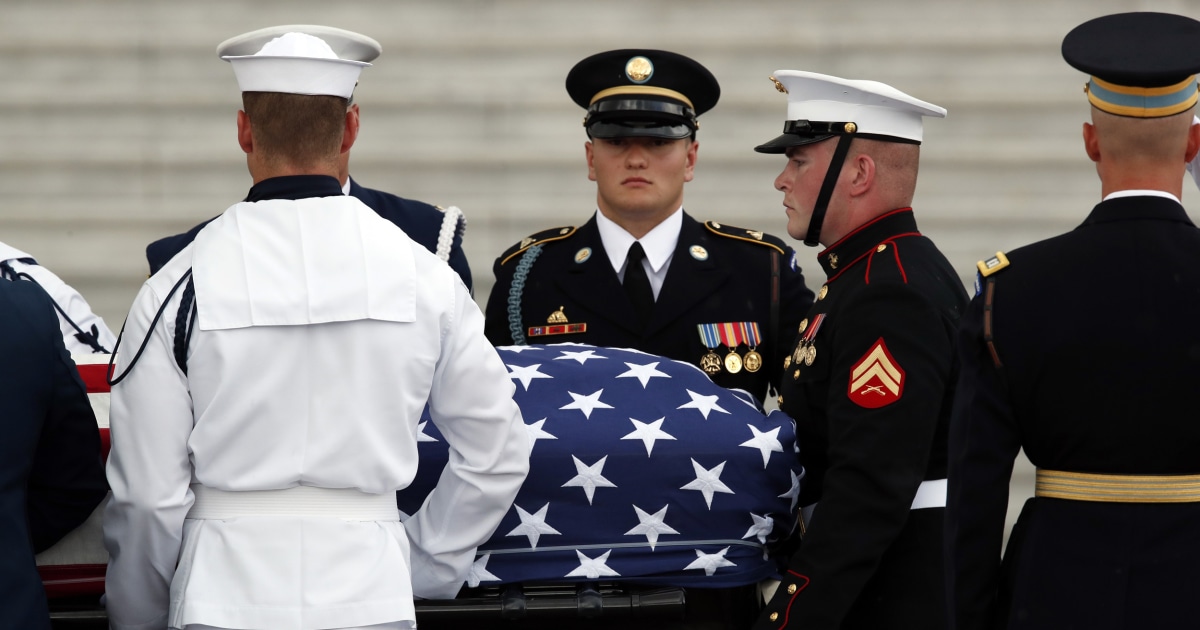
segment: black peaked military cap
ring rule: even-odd
[[[1069,65],[1092,76],[1087,87],[1090,102],[1103,111],[1123,116],[1146,117],[1168,116],[1185,111],[1197,102],[1195,75],[1200,69],[1200,21],[1179,15],[1151,12],[1133,12],[1102,16],[1079,25],[1068,33],[1062,43],[1062,55]]]
[[[666,51],[645,49],[622,49],[595,54],[577,63],[566,77],[566,88],[572,99],[587,110],[584,125],[590,137],[603,138],[638,136],[678,139],[690,136],[699,126],[696,118],[713,107],[719,99],[720,87],[712,73],[699,63],[685,56]]]

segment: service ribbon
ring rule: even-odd
[[[698,324],[697,326],[701,339],[703,345],[711,350],[715,348],[720,344],[718,331],[717,331],[719,324],[713,323],[711,324]]]
[[[739,345],[745,341],[744,334],[744,323],[723,323],[719,325],[720,341],[731,350],[735,350]]]

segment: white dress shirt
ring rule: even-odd
[[[640,242],[646,254],[643,264],[648,276],[655,299],[657,299],[668,271],[673,254],[678,242],[679,234],[682,226],[683,208],[681,207],[657,225],[640,239],[636,239],[629,233],[599,211],[596,212],[597,227],[603,244],[611,265],[621,281],[624,281],[625,265],[629,249],[635,241]]]
[[[412,597],[453,598],[470,569],[476,547],[490,536],[510,506],[528,470],[529,442],[506,369],[483,335],[483,317],[455,272],[353,196],[238,203],[202,230],[196,240],[144,284],[131,309],[115,373],[125,372],[146,336],[150,342],[125,379],[113,387],[108,475],[113,494],[104,514],[105,543],[111,555],[107,576],[107,605],[111,627],[118,630],[209,625],[303,630],[415,621]],[[223,491],[279,490],[298,486],[351,489],[386,496],[411,483],[417,469],[418,423],[427,400],[432,418],[451,446],[451,460],[424,506],[405,522],[266,515],[207,520],[186,518],[195,496],[191,483]],[[187,374],[177,366],[172,347],[181,289],[167,298],[189,267],[193,269],[198,317],[187,351]],[[160,322],[147,329],[165,301]]]

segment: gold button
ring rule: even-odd
[[[876,251],[877,252],[881,252],[885,251],[887,247],[886,244],[881,244],[877,246]]]
[[[796,369],[793,375],[794,379],[798,379],[800,375],[800,370],[798,369]]]
[[[712,224],[713,227],[717,229],[719,229],[722,227],[720,223],[715,221],[713,221]]]
[[[819,290],[817,299],[818,301],[823,300],[827,296],[828,292],[828,285],[823,285]]]
[[[790,594],[795,594],[797,590],[797,585],[795,584],[790,584],[787,589],[787,593]]]
[[[777,620],[779,616],[778,612],[774,612],[769,615],[769,620],[773,622]]]
[[[780,395],[777,397],[777,401],[778,405],[782,406],[784,401],[783,397],[784,396]]]

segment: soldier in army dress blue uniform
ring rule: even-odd
[[[788,94],[788,117],[783,134],[755,149],[764,153],[787,154],[788,162],[774,184],[783,193],[790,235],[810,245],[826,244],[818,259],[828,278],[808,316],[798,325],[799,341],[782,360],[781,408],[796,420],[799,456],[807,474],[800,499],[807,520],[799,548],[791,558],[782,582],[760,615],[756,628],[813,630],[903,628],[937,629],[945,626],[942,539],[946,481],[946,435],[956,373],[953,340],[957,319],[968,301],[959,277],[933,243],[919,232],[912,210],[924,116],[943,117],[945,110],[875,81],[848,80],[810,72],[781,70],[774,75],[777,89]]]
[[[1195,398],[1200,372],[1200,233],[1180,203],[1185,164],[1200,154],[1200,127],[1192,127],[1200,68],[1200,21],[1163,13],[1128,13],[1098,17],[1071,30],[1061,45],[1065,61],[1086,74],[1092,122],[1083,124],[1084,148],[1097,167],[1103,199],[1073,231],[981,261],[979,291],[964,316],[959,344],[963,370],[950,432],[950,483],[947,518],[948,582],[954,627],[961,630],[1000,628],[1061,629],[1196,628],[1195,597],[1200,588],[1200,433]],[[1037,468],[1035,496],[1025,503],[1001,558],[1013,460],[1021,448]]]
[[[498,257],[494,266],[496,282],[487,303],[487,337],[496,345],[572,342],[614,347],[629,347],[697,364],[722,386],[741,388],[764,400],[769,385],[778,385],[782,358],[794,342],[796,326],[814,299],[797,267],[793,250],[782,240],[762,232],[692,219],[683,209],[683,185],[692,178],[697,158],[697,117],[717,104],[720,88],[710,71],[691,59],[671,52],[633,49],[599,53],[581,61],[569,73],[565,84],[572,99],[588,111],[584,123],[590,141],[585,144],[590,179],[597,183],[597,213],[582,226],[553,228],[528,237]]]

